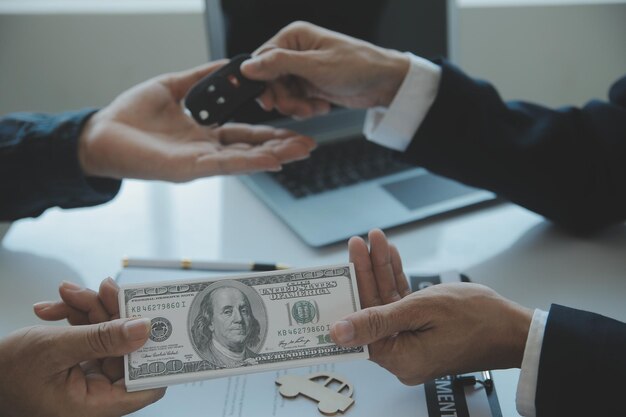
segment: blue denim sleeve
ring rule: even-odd
[[[83,126],[96,109],[87,109],[53,115],[36,113],[16,113],[0,117],[0,221],[9,221],[21,218],[38,216],[51,207],[71,208],[97,205],[111,200],[119,190],[121,181],[103,178],[88,177],[83,173],[78,160],[78,139]]]

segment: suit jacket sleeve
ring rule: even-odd
[[[586,231],[624,220],[626,216],[626,76],[616,82],[610,90],[609,101],[592,101],[581,108],[567,107],[554,110],[524,102],[503,102],[494,88],[487,83],[471,79],[449,63],[442,62],[442,74],[438,95],[404,155],[403,159],[420,165],[431,171],[479,188],[491,190],[500,196],[541,214],[555,222],[580,231]]]
[[[0,118],[0,221],[10,221],[25,217],[36,217],[48,208],[55,206],[66,208],[89,206],[103,203],[113,198],[119,190],[121,181],[101,178],[91,178],[84,175],[81,169],[78,158],[78,139],[83,125],[94,112],[92,109],[55,115],[28,113],[11,114]]]
[[[623,395],[626,390],[626,381],[624,377],[626,370],[626,324],[600,315],[557,305],[553,305],[550,310],[544,334],[540,360],[535,401],[537,417],[558,416],[611,416],[624,415]]]

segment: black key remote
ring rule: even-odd
[[[232,58],[228,64],[208,75],[193,86],[187,94],[184,100],[184,105],[190,115],[200,124],[209,126],[215,124],[222,125],[230,119],[241,106],[259,96],[265,89],[265,82],[247,79],[240,72],[240,63],[252,57],[246,53]]]

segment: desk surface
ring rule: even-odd
[[[316,250],[307,246],[234,178],[214,178],[183,185],[126,181],[119,196],[112,202],[99,207],[61,211],[53,208],[39,218],[18,221],[7,231],[0,248],[0,301],[3,312],[12,312],[0,321],[0,336],[20,327],[39,323],[32,313],[32,303],[57,298],[57,286],[63,279],[96,288],[104,277],[117,274],[122,256],[273,261],[299,266],[339,263],[347,261],[347,247],[343,243]],[[589,240],[572,237],[543,221],[541,217],[510,204],[499,205],[396,228],[387,234],[398,247],[409,272],[434,272],[455,268],[464,271],[475,281],[488,285],[505,296],[527,306],[547,309],[552,302],[595,311],[626,322],[626,305],[622,302],[626,289],[626,226],[619,226]],[[504,416],[515,416],[515,392],[518,370],[495,372],[495,379]]]

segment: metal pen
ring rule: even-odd
[[[172,269],[198,270],[217,271],[268,271],[289,269],[289,266],[277,263],[246,262],[226,261],[198,261],[184,258],[179,260],[166,259],[130,258],[126,257],[121,261],[124,268],[149,268]]]

